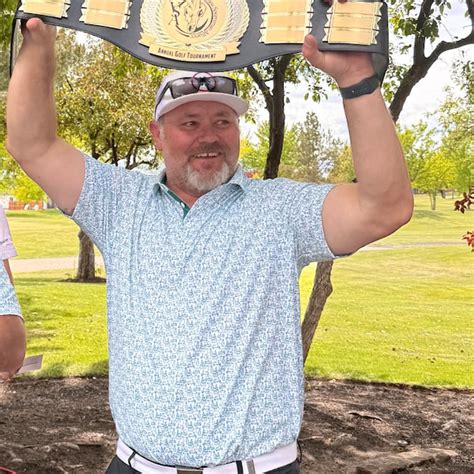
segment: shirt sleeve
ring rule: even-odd
[[[17,253],[11,238],[11,235],[7,219],[6,218],[5,212],[2,206],[0,206],[0,260],[8,259],[16,256]]]
[[[16,294],[15,290],[11,283],[2,263],[0,263],[0,317],[6,315],[14,315],[18,316],[22,318],[21,311]]]
[[[91,239],[103,254],[107,249],[120,220],[119,216],[128,202],[127,195],[132,199],[137,193],[137,187],[140,181],[139,174],[115,166],[102,163],[85,155],[85,178],[79,200],[71,217]]]
[[[328,261],[338,258],[332,252],[327,243],[324,232],[322,214],[324,202],[333,185],[302,184],[294,187],[292,191],[292,198],[289,205],[289,216],[290,224],[293,228],[294,234],[296,241],[296,249],[298,266],[301,268],[313,262]]]

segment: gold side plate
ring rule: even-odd
[[[26,13],[38,15],[52,16],[53,17],[60,18],[67,17],[67,11],[70,6],[70,2],[62,0],[63,1],[57,1],[51,0],[47,2],[39,0],[23,0],[20,10]]]
[[[380,16],[381,14],[382,2],[351,2],[341,3],[337,2],[332,5],[328,11],[328,13],[337,14],[360,15],[368,15],[372,16],[375,15]]]
[[[343,29],[331,28],[325,28],[326,35],[324,41],[331,43],[345,43],[352,44],[367,45],[376,44],[376,36],[379,31],[371,30]]]
[[[273,44],[294,43],[298,44],[303,43],[306,35],[311,32],[312,27],[311,24],[313,13],[311,0],[296,0],[292,1],[284,0],[264,0],[264,8],[262,16],[261,34],[262,34],[260,41],[266,44]]]
[[[273,28],[290,27],[296,27],[303,28],[307,26],[307,15],[303,14],[287,15],[269,16],[269,15],[264,18],[263,28],[268,28],[270,24]]]
[[[265,7],[262,14],[268,14],[281,13],[290,14],[291,12],[295,12],[304,13],[311,10],[312,4],[312,0],[295,0],[291,1],[287,0],[264,0]]]
[[[100,0],[85,0],[85,1],[82,7],[83,9],[86,8],[88,9],[121,14],[129,14],[130,10],[130,1],[122,1]]]
[[[299,44],[303,43],[305,37],[308,33],[306,28],[302,30],[295,30],[285,29],[281,31],[275,30],[277,29],[267,30],[267,31],[262,39],[265,44],[271,44],[292,43]]]
[[[328,20],[324,29],[326,34],[323,41],[330,43],[340,43],[366,45],[367,46],[376,44],[376,37],[379,31],[379,26],[381,19],[381,14],[382,2],[347,2],[333,4],[328,11]]]
[[[332,15],[330,21],[329,28],[347,28],[362,29],[373,30],[378,29],[379,17],[375,16],[361,16],[339,15]]]
[[[126,29],[129,17],[128,15],[98,10],[84,9],[83,13],[80,19],[84,23],[92,25],[101,26],[117,29]]]

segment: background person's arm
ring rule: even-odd
[[[327,195],[323,210],[323,226],[327,242],[333,253],[339,255],[351,253],[368,244],[392,233],[410,220],[413,208],[413,198],[410,183],[402,150],[391,117],[378,87],[373,93],[344,101],[344,108],[348,125],[357,183],[337,186]],[[316,39],[308,35],[303,46],[303,54],[312,65],[332,76],[340,87],[349,87],[375,74],[369,54],[363,53],[335,52],[322,52],[318,49]]]
[[[80,152],[57,136],[57,123],[54,94],[55,52],[55,28],[44,24],[41,20],[35,18],[27,21],[22,28],[24,40],[10,81],[7,98],[7,149],[28,175],[43,188],[50,197],[61,209],[70,214],[74,209],[80,195],[84,178],[84,161]]]

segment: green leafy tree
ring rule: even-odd
[[[11,25],[14,12],[18,4],[18,0],[1,0],[0,3],[0,47],[4,48],[8,47],[10,38]]]
[[[13,14],[18,3],[16,0],[0,0],[0,97],[5,92],[8,84],[9,60],[9,49]]]
[[[472,61],[468,61],[463,64],[458,62],[453,68],[453,74],[455,82],[464,95],[461,99],[455,97],[451,94],[441,108],[440,123],[448,132],[443,138],[442,149],[445,154],[451,157],[456,164],[457,177],[455,186],[462,192],[463,197],[455,202],[455,210],[464,213],[469,210],[474,202],[474,159],[474,124],[472,118],[474,114],[474,70]],[[474,231],[468,231],[463,237],[474,253]]]
[[[13,195],[19,201],[26,203],[30,201],[40,201],[46,199],[46,195],[39,186],[35,183],[24,173],[16,162],[12,158],[7,151],[5,145],[6,132],[5,109],[6,105],[5,100],[0,100],[0,194],[6,194]]]
[[[452,88],[448,88],[448,96],[440,108],[437,118],[442,136],[441,153],[452,161],[456,166],[456,177],[454,185],[459,192],[469,191],[474,185],[474,119],[474,71],[472,62],[468,61],[464,63],[458,62],[452,68],[453,77],[457,88],[456,93]]]
[[[455,96],[452,90],[440,108],[434,115],[437,125],[429,129],[427,122],[421,122],[410,128],[401,131],[399,135],[404,150],[411,181],[414,187],[429,194],[432,210],[436,210],[436,199],[438,192],[446,188],[455,188],[461,192],[470,189],[473,182],[474,172],[474,164],[472,160],[474,153],[474,141],[473,137],[474,127],[472,122],[473,98],[471,82],[472,72],[469,63],[463,69],[458,66],[455,76],[459,85],[466,80],[466,87],[462,88],[466,94],[460,95],[458,90]]]
[[[5,148],[3,142],[0,146],[0,194],[6,194],[13,195],[15,199],[26,204],[30,201],[41,201],[46,199],[46,195],[42,189],[24,173],[14,160],[9,155]]]
[[[325,180],[329,170],[342,148],[342,142],[332,137],[330,132],[323,129],[315,113],[309,111],[304,122],[294,124],[285,130],[283,146],[279,168],[279,176],[301,181],[321,182]],[[256,134],[257,142],[255,146],[249,147],[241,155],[241,162],[246,169],[256,170],[258,176],[263,176],[266,162],[266,158],[269,148],[269,123],[265,121],[260,124]]]
[[[304,122],[296,126],[296,140],[297,144],[292,174],[288,176],[295,180],[315,182],[321,182],[326,180],[329,172],[341,151],[343,146],[343,142],[333,137],[330,131],[323,128],[317,116],[314,112],[310,111],[306,115]]]
[[[421,121],[416,124],[408,128],[402,129],[398,134],[404,153],[410,178],[412,185],[425,167],[426,160],[430,158],[437,147],[435,136],[436,130],[428,127],[428,122]]]
[[[78,140],[83,144],[83,148],[94,158],[117,165],[122,159],[128,169],[132,169],[144,163],[155,165],[155,155],[152,140],[148,130],[148,125],[152,117],[153,106],[158,77],[152,72],[152,68],[147,66],[109,44],[104,42],[96,43],[88,48],[85,54],[86,59],[74,71],[74,77],[65,80],[57,92],[58,116],[61,134],[71,140]]]
[[[267,120],[260,124],[256,134],[256,145],[247,148],[241,155],[241,162],[244,168],[256,171],[259,177],[263,177],[265,168],[266,158],[269,148],[269,124]],[[281,167],[281,176],[286,176],[295,165],[294,159],[297,146],[296,133],[295,127],[291,127],[285,131],[284,140],[280,163]]]
[[[324,85],[330,81],[327,79],[321,80],[322,74],[310,66],[298,55],[283,55],[258,64],[247,67],[247,73],[254,82],[255,88],[243,81],[246,85],[244,91],[249,99],[256,99],[259,92],[263,98],[265,107],[268,111],[269,121],[269,144],[265,162],[264,179],[270,179],[278,176],[283,151],[286,126],[285,105],[290,101],[286,95],[285,90],[287,84],[300,84],[304,82],[307,88],[305,97],[319,100],[324,93]]]
[[[437,195],[441,189],[452,187],[455,181],[456,175],[456,169],[455,164],[438,149],[425,159],[417,176],[413,183],[414,187],[429,194],[431,203],[431,209],[436,211],[436,199]]]
[[[453,37],[451,41],[440,40],[440,31],[447,28],[446,23],[454,0],[424,0],[417,2],[410,0],[389,0],[390,10],[390,19],[399,43],[399,51],[411,60],[403,64],[395,64],[389,69],[385,83],[385,90],[387,98],[391,101],[390,110],[395,123],[399,117],[404,105],[415,85],[423,79],[431,68],[442,56],[446,52],[474,44],[474,3],[470,0],[459,0],[459,3],[465,4],[466,8],[465,12],[470,21],[470,27],[464,37]]]
[[[340,149],[338,154],[335,157],[332,163],[332,166],[328,176],[328,182],[337,184],[341,183],[345,183],[352,182],[355,178],[355,172],[353,162],[351,149],[347,144]]]

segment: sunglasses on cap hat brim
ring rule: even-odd
[[[171,80],[165,85],[160,93],[157,97],[155,105],[155,117],[159,108],[168,92],[172,98],[166,98],[166,102],[199,93],[215,93],[224,94],[238,98],[237,82],[233,79],[226,76],[213,75],[205,76],[197,74],[193,76],[181,77]]]
[[[224,76],[201,76],[199,77],[195,76],[193,77],[188,77],[178,78],[167,83],[160,95],[156,101],[158,105],[161,101],[168,90],[169,90],[173,99],[175,99],[187,95],[202,92],[215,92],[224,93],[232,95],[237,95],[237,85],[234,79]]]

